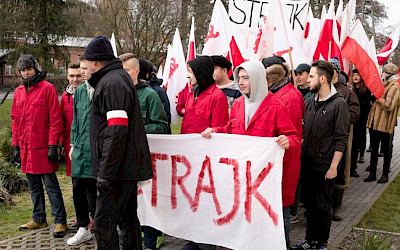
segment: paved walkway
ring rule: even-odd
[[[362,180],[369,175],[365,169],[369,164],[370,153],[365,153],[365,163],[359,164],[357,170],[361,178],[352,178],[349,187],[345,193],[342,206],[344,220],[340,222],[333,222],[330,237],[330,246],[338,246],[351,231],[353,225],[357,224],[368,211],[392,181],[400,172],[400,130],[396,128],[394,140],[393,156],[391,166],[390,178],[389,183],[383,184],[377,184],[376,182],[366,183]],[[76,233],[76,230],[69,230],[67,236],[62,239],[56,239],[51,235],[55,225],[43,229],[34,231],[6,240],[0,241],[0,249],[92,249],[96,248],[94,239],[76,247],[68,247],[65,242]],[[299,209],[299,215],[300,223],[292,225],[291,236],[291,244],[296,243],[304,238],[306,225],[304,215],[304,208]],[[166,244],[161,248],[167,250],[172,249],[181,249],[187,242],[187,241],[169,236],[166,236]],[[379,157],[377,177],[380,178],[382,171],[383,158]],[[199,245],[203,249],[223,249],[225,248],[206,245]],[[268,249],[267,245],[264,249]]]

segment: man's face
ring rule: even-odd
[[[189,64],[187,64],[187,77],[192,85],[194,86],[197,85],[197,81],[193,71],[191,67],[190,68]]]
[[[251,93],[251,89],[250,80],[248,75],[245,69],[240,69],[238,74],[239,82],[239,86],[242,92],[245,94],[249,95]]]
[[[95,61],[90,61],[86,60],[86,65],[90,73],[93,74],[97,72],[97,71],[101,68],[97,67],[97,62]]]
[[[321,87],[320,77],[318,75],[316,67],[312,67],[309,74],[308,83],[310,87],[310,91],[313,93],[317,93]]]
[[[123,63],[123,67],[128,74],[129,74],[132,80],[135,85],[138,83],[138,75],[140,71],[140,69],[138,63],[135,64],[133,60],[135,59],[129,59],[124,62]]]
[[[68,68],[67,74],[67,78],[70,85],[75,89],[83,82],[83,77],[80,68]]]
[[[307,72],[308,71],[304,71],[300,73],[296,73],[296,80],[297,84],[303,88],[304,88],[308,87],[308,83],[307,83],[309,75]]]
[[[80,64],[80,68],[83,79],[84,80],[89,80],[91,76],[91,73],[88,67],[88,65],[87,61],[81,61]]]
[[[353,73],[353,83],[360,83],[361,79],[361,77],[359,73]]]
[[[27,68],[29,69],[24,69],[20,70],[21,75],[23,79],[26,79],[35,75],[36,73],[35,69],[33,68]]]
[[[214,66],[213,78],[217,83],[221,82],[221,81],[223,78],[223,68],[219,66]]]

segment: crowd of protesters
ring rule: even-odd
[[[400,105],[399,68],[390,62],[383,67],[382,79],[384,87],[384,95],[377,100],[369,91],[357,69],[353,69],[350,76],[342,71],[340,61],[336,58],[315,61],[311,65],[304,63],[297,65],[294,76],[282,56],[265,57],[262,61],[250,60],[233,69],[231,62],[222,56],[199,56],[187,62],[188,82],[178,97],[176,111],[182,118],[181,134],[197,133],[209,139],[213,132],[268,137],[274,137],[279,146],[285,150],[282,179],[282,206],[286,244],[289,249],[326,249],[332,220],[341,220],[341,203],[350,177],[358,178],[357,163],[365,161],[367,127],[370,135],[371,160],[367,170],[371,172],[364,182],[376,181],[380,145],[383,155],[383,173],[377,183],[388,183],[393,145],[394,130]],[[58,144],[62,145],[66,161],[66,174],[71,177],[76,220],[70,227],[77,228],[77,233],[67,241],[68,245],[75,246],[92,239],[91,229],[95,232],[98,249],[142,249],[142,232],[145,249],[159,249],[165,241],[162,232],[149,226],[141,227],[137,214],[137,201],[138,183],[153,178],[150,153],[146,134],[171,134],[171,121],[170,102],[152,63],[131,53],[115,57],[109,39],[99,35],[88,44],[81,62],[70,64],[67,70],[68,85],[59,103],[55,87],[46,80],[46,70],[41,70],[33,55],[22,55],[16,64],[23,82],[15,91],[11,114],[12,118],[12,142],[14,157],[20,164],[27,179],[33,205],[32,221],[20,226],[20,230],[40,229],[47,226],[43,183],[51,205],[51,215],[55,217],[54,237],[64,237],[67,232],[67,218],[62,193],[55,173],[58,169]],[[304,203],[307,226],[304,242],[290,246],[290,224],[298,223],[298,203]],[[191,242],[183,249],[199,249],[198,243]]]

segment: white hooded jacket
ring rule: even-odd
[[[240,69],[245,69],[249,77],[250,83],[250,95],[245,94],[240,90],[245,99],[245,126],[246,128],[262,102],[268,94],[268,87],[266,79],[265,69],[263,64],[257,60],[252,60],[243,63],[236,68],[234,72],[234,79],[236,84],[239,85],[239,78],[238,76]]]

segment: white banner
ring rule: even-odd
[[[268,13],[272,0],[261,0],[257,1],[239,0],[229,0],[229,18],[231,22],[231,29],[238,45],[244,58],[248,59],[251,56],[258,30],[258,26],[260,18]],[[293,31],[300,45],[302,44],[303,37],[306,24],[309,2],[309,0],[300,0],[296,1],[292,0],[283,0],[282,2],[284,17],[290,24],[286,27],[290,27]]]
[[[187,135],[148,135],[153,167],[155,176],[151,184],[144,186],[138,197],[138,213],[141,224],[151,226],[158,229],[167,234],[196,242],[217,245],[235,249],[286,249],[284,234],[281,191],[283,149],[271,138],[221,134],[213,134],[211,139],[202,138],[198,133]]]

